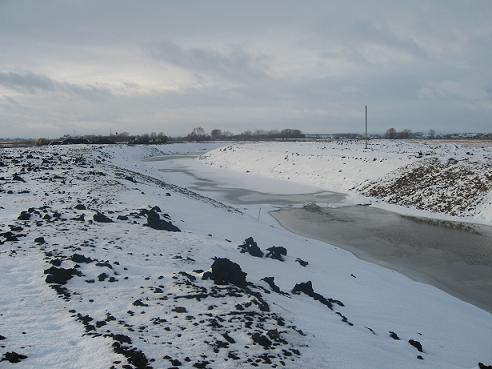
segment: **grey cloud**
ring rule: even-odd
[[[186,68],[198,73],[210,73],[231,80],[244,80],[265,78],[267,67],[260,57],[249,54],[237,46],[232,48],[227,52],[221,52],[207,48],[184,48],[175,43],[168,41],[163,41],[158,44],[153,46],[148,49],[148,53],[154,58],[166,63],[169,63],[182,68]]]
[[[361,20],[354,23],[349,29],[353,39],[357,40],[357,45],[362,45],[365,43],[372,43],[381,45],[393,49],[403,51],[420,58],[427,58],[427,54],[426,50],[410,37],[404,37],[400,36],[383,23],[378,25],[368,20]]]
[[[112,93],[110,90],[106,88],[88,85],[82,85],[59,81],[50,78],[44,75],[36,74],[31,72],[21,73],[0,71],[0,85],[20,92],[33,94],[41,92],[60,92],[88,99],[93,99],[108,96]]]
[[[360,129],[363,105],[370,104],[370,129],[382,132],[390,126],[420,130],[431,128],[443,131],[462,130],[464,120],[468,130],[490,130],[492,63],[492,7],[489,0],[438,0],[427,2],[380,0],[373,2],[358,0],[311,0],[304,2],[285,0],[235,2],[226,0],[179,2],[146,1],[145,6],[130,0],[45,0],[0,0],[0,129],[3,135],[33,134],[47,130],[53,135],[76,132],[107,132],[109,127],[134,132],[141,130],[163,130],[170,134],[184,134],[196,124],[227,129],[298,127],[306,131],[327,132]],[[60,65],[67,80],[57,78]]]

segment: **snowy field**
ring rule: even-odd
[[[129,146],[88,147],[80,146],[0,150],[0,361],[0,368],[254,368],[389,368],[469,369],[492,364],[492,315],[426,284],[416,282],[393,271],[359,259],[339,248],[304,238],[267,223],[261,223],[246,210],[234,208],[174,184],[171,176],[141,161],[156,155],[211,152],[201,162],[291,180],[294,176],[304,183],[343,192],[368,190],[382,176],[391,183],[390,173],[436,155],[432,146],[423,151],[411,143],[367,152],[349,145],[295,144],[201,145],[180,145],[153,147]],[[449,163],[450,156],[463,165],[473,161],[460,151],[442,148],[441,163]],[[489,166],[490,150],[477,148],[472,152],[476,165]],[[479,206],[489,210],[479,198],[472,216],[482,216]]]
[[[201,157],[202,162],[218,168],[228,168],[243,172],[316,186],[322,189],[346,193],[355,201],[371,202],[373,205],[390,208],[397,211],[417,210],[420,215],[435,215],[464,218],[468,220],[492,224],[492,145],[488,143],[464,143],[379,140],[370,142],[369,148],[365,150],[363,142],[347,141],[296,143],[260,143],[232,144],[212,151]]]

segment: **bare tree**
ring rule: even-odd
[[[188,140],[197,141],[202,141],[210,139],[210,137],[202,127],[197,127],[193,129],[193,130],[187,137]]]
[[[386,131],[385,136],[385,138],[390,139],[395,139],[397,135],[397,133],[395,129],[394,128],[390,128]]]
[[[217,139],[222,137],[223,135],[221,130],[219,129],[214,129],[211,131],[211,135],[212,139]]]
[[[402,131],[397,133],[397,138],[402,139],[407,139],[412,137],[412,131],[409,129],[405,129]]]

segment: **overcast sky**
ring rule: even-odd
[[[363,130],[363,105],[368,104],[370,132],[383,132],[389,127],[419,131],[492,131],[492,1],[417,0],[413,1],[268,1],[180,1],[0,0],[0,137],[26,136],[31,137],[124,131],[138,133],[155,131],[175,135],[186,133],[196,126],[227,129],[236,132],[247,129],[299,128],[306,132],[355,132]]]

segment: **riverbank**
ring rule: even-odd
[[[248,206],[242,208],[254,215],[269,212],[279,224],[294,233],[323,241],[350,251],[360,258],[397,271],[415,280],[433,285],[463,300],[492,312],[492,286],[489,278],[492,272],[492,227],[476,224],[404,215],[372,207],[349,204],[343,194],[328,192],[311,192],[313,188],[290,183],[290,192],[281,194],[275,192],[284,182],[263,177],[259,182],[256,176],[235,172],[233,177],[224,175],[224,169],[207,168],[189,156],[170,156],[153,158],[152,165],[181,184],[198,192],[235,206]],[[302,207],[304,203],[321,203],[321,207],[314,206]]]
[[[321,189],[345,193],[356,202],[363,202],[382,207],[392,206],[394,210],[400,209],[404,212],[420,213],[427,216],[446,217],[487,224],[492,224],[492,146],[449,143],[381,140],[372,142],[367,151],[361,142],[348,141],[305,143],[264,143],[232,144],[209,152],[201,157],[202,162],[217,168],[227,168],[248,173],[316,186]]]

